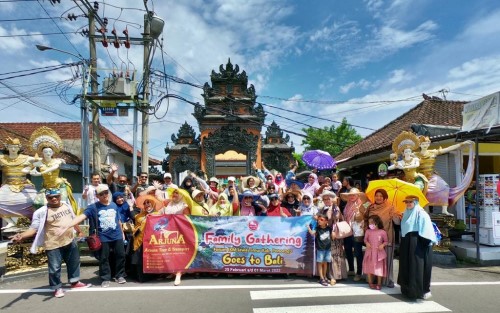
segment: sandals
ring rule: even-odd
[[[376,285],[375,289],[377,290],[381,290],[381,285]]]
[[[376,287],[376,285],[371,283],[369,283],[370,290],[371,289],[375,289]]]

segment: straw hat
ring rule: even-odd
[[[322,199],[324,196],[328,196],[332,198],[333,199],[335,199],[337,197],[335,193],[331,191],[327,190],[323,192],[320,196]]]
[[[411,195],[407,195],[409,196],[406,196],[404,200],[403,201],[403,202],[410,201],[419,201],[419,197]]]
[[[366,199],[366,197],[365,193],[361,192],[359,189],[355,188],[352,188],[348,191],[350,192],[342,193],[341,192],[340,196],[343,201],[348,201],[348,196],[351,195],[356,195],[360,196],[361,200]]]
[[[253,178],[255,183],[254,186],[256,187],[260,185],[261,181],[258,177],[252,176],[245,176],[247,177],[242,177],[241,181],[242,183],[242,188],[245,189],[249,188],[247,181],[251,178]]]
[[[162,208],[162,204],[160,200],[159,200],[155,197],[151,195],[140,195],[136,200],[136,206],[142,210],[144,210],[144,202],[147,200],[151,202],[156,212]]]

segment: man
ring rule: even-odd
[[[134,197],[138,197],[141,192],[146,190],[148,187],[148,173],[144,172],[141,172],[137,182],[131,189],[131,192],[136,196]]]
[[[28,230],[10,237],[14,242],[18,243],[27,238],[36,236],[30,250],[32,253],[36,253],[38,247],[44,247],[48,260],[49,283],[54,292],[54,296],[58,298],[64,297],[65,293],[62,287],[61,276],[61,269],[62,261],[64,261],[67,267],[68,279],[71,285],[71,289],[84,288],[90,287],[91,285],[80,282],[80,259],[78,247],[74,236],[73,229],[67,228],[61,235],[56,234],[56,230],[59,226],[71,223],[74,217],[72,207],[61,201],[60,189],[47,189],[45,193],[47,201],[47,205],[40,208],[34,212],[32,222]],[[76,225],[75,230],[80,231]]]
[[[342,193],[347,193],[349,192],[352,187],[353,189],[354,182],[351,176],[345,176],[342,181],[342,187],[338,192],[339,196]],[[340,198],[339,207],[341,211],[342,215],[343,214],[345,206],[346,206],[347,202]]]
[[[111,278],[110,255],[110,250],[114,250],[115,265],[115,281],[120,284],[126,283],[125,277],[125,264],[124,235],[117,206],[110,199],[109,187],[105,184],[99,184],[96,189],[97,196],[98,200],[95,204],[88,206],[86,210],[82,214],[78,216],[69,223],[62,224],[56,232],[57,236],[61,234],[67,229],[82,222],[89,217],[90,223],[94,222],[97,233],[102,244],[102,248],[99,252],[99,275],[102,280],[101,287],[105,288],[109,287]]]
[[[82,199],[86,200],[87,206],[93,204],[98,201],[97,197],[96,196],[96,188],[101,182],[101,178],[99,173],[95,172],[91,174],[91,185],[86,185],[82,194]]]
[[[176,186],[172,181],[172,175],[170,173],[166,172],[164,175],[164,183],[161,188],[161,190],[165,191],[170,187],[176,187]]]

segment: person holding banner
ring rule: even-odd
[[[190,194],[185,190],[178,187],[171,187],[166,190],[171,200],[166,207],[162,208],[159,212],[161,214],[183,214],[187,215],[191,214],[192,200]],[[177,271],[175,280],[173,285],[177,286],[181,284],[181,279],[182,273]]]

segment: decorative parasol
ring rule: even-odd
[[[312,168],[316,168],[322,170],[335,168],[336,164],[334,158],[327,152],[320,150],[311,150],[305,152],[302,157],[302,159],[306,164],[308,166]]]
[[[406,196],[412,195],[418,197],[420,206],[424,207],[429,203],[425,196],[417,186],[398,179],[393,178],[395,179],[377,180],[370,181],[365,193],[369,200],[373,203],[375,202],[374,199],[376,190],[381,189],[385,190],[388,194],[388,202],[392,204],[398,211],[403,212],[407,209],[403,201]]]

